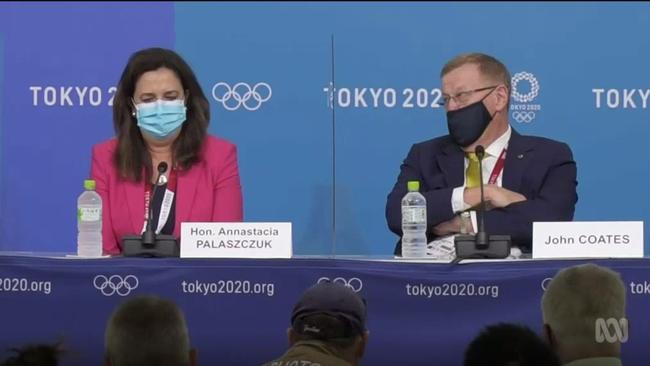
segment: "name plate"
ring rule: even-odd
[[[189,222],[181,224],[180,258],[292,258],[292,228],[290,222],[272,223],[257,223],[253,222],[239,223],[209,223]]]
[[[533,222],[533,259],[558,258],[642,258],[644,253],[643,221],[632,221],[628,222],[620,221],[613,222],[606,221],[604,222]]]

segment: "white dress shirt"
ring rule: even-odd
[[[482,175],[484,184],[488,184],[488,181],[502,151],[507,148],[511,134],[511,128],[509,125],[507,131],[504,133],[485,149],[485,154],[482,160]],[[470,208],[471,206],[464,201],[464,191],[466,187],[467,179],[466,173],[465,175],[463,185],[455,188],[452,193],[451,203],[453,212],[457,214]],[[475,233],[477,225],[476,216],[475,211],[470,211],[473,228]],[[500,187],[502,186],[502,180],[504,169],[502,169],[497,178],[496,184]],[[469,160],[465,155],[464,162],[464,171],[465,173],[469,164]]]

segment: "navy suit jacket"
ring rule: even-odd
[[[570,147],[564,143],[540,137],[520,135],[512,128],[502,179],[502,187],[526,196],[526,201],[514,203],[504,208],[493,209],[485,213],[484,220],[486,232],[491,235],[511,235],[513,244],[525,250],[531,250],[532,234],[532,222],[537,221],[569,221],[573,219],[575,205],[577,201],[577,171]],[[386,217],[390,230],[401,237],[401,200],[407,192],[407,181],[412,180],[420,180],[420,191],[427,199],[427,236],[429,241],[436,239],[431,229],[438,224],[451,219],[455,216],[451,204],[453,188],[464,185],[464,151],[447,135],[413,145],[402,165],[397,182],[387,198]],[[395,254],[401,254],[401,240],[395,248]]]

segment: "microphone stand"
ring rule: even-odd
[[[157,191],[162,174],[164,174],[168,167],[166,162],[161,162],[156,169],[158,173],[155,185],[149,198],[149,207],[146,221],[145,230],[141,236],[135,235],[130,235],[123,237],[123,255],[126,257],[179,257],[180,251],[177,239],[172,235],[156,234],[153,228],[153,200]]]
[[[482,161],[485,152],[483,146],[479,145],[475,147],[475,153],[478,159],[479,163],[480,199],[479,209],[476,214],[479,215],[478,228],[476,235],[457,235],[454,240],[456,255],[456,261],[463,259],[507,258],[510,254],[511,242],[511,237],[508,235],[489,235],[485,230],[484,224],[485,204],[482,171]]]

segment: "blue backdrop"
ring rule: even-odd
[[[440,97],[439,70],[448,59],[462,52],[478,51],[495,55],[508,66],[513,76],[512,126],[521,133],[545,136],[570,143],[578,166],[579,196],[575,220],[645,220],[650,218],[650,196],[643,182],[650,177],[650,167],[642,151],[649,134],[650,75],[645,64],[650,55],[650,3],[574,3],[379,3],[150,3],[0,4],[0,250],[75,250],[75,204],[90,166],[90,146],[113,135],[110,104],[116,83],[130,53],[151,45],[174,48],[193,66],[210,101],[213,115],[209,132],[233,141],[238,147],[246,221],[293,221],[296,254],[388,254],[398,238],[387,230],[384,215],[385,200],[397,176],[400,164],[412,144],[446,133],[444,110],[435,106]],[[228,87],[241,91],[257,87],[265,101],[240,105],[222,98]]]

